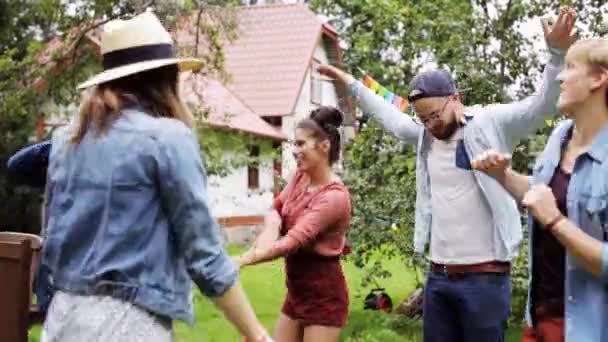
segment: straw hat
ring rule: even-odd
[[[101,47],[103,66],[104,71],[94,76],[77,87],[81,89],[86,88],[137,73],[177,63],[180,71],[186,71],[200,69],[202,65],[202,60],[191,58],[180,58],[176,57],[171,36],[158,19],[152,12],[146,12],[127,20],[114,20],[104,24],[101,40]]]

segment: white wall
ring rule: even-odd
[[[283,117],[282,131],[287,136],[289,140],[293,140],[297,123],[308,116],[312,110],[319,106],[311,102],[311,68],[309,67],[302,85],[295,109],[291,115]],[[293,173],[295,169],[295,162],[292,155],[291,147],[287,144],[283,144],[283,151],[282,172],[283,178],[288,179]],[[322,105],[338,106],[338,96],[335,88],[333,82],[322,82]],[[320,64],[325,64],[329,63],[326,51],[324,47],[321,38],[315,49],[314,54],[314,58],[318,60]]]
[[[266,159],[261,162],[259,168],[259,190],[248,190],[248,171],[246,166],[235,169],[228,176],[224,177],[212,176],[208,178],[208,188],[209,200],[212,212],[215,217],[252,216],[265,215],[271,207],[273,199],[274,173],[271,159]]]

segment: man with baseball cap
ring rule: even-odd
[[[325,65],[319,67],[319,72],[345,83],[363,111],[397,137],[417,147],[417,164],[416,177],[417,189],[414,246],[417,254],[422,255],[430,238],[430,267],[424,293],[424,340],[428,342],[472,341],[481,342],[503,341],[506,322],[510,315],[511,299],[511,263],[515,256],[522,238],[520,215],[516,203],[500,185],[489,177],[471,169],[470,161],[488,148],[510,154],[517,143],[543,124],[545,119],[557,114],[556,104],[559,93],[559,82],[556,78],[564,62],[564,53],[576,39],[574,24],[577,14],[571,9],[562,9],[556,22],[552,27],[543,22],[544,35],[551,57],[544,70],[543,79],[535,95],[513,103],[465,108],[452,78],[448,72],[437,70],[420,73],[413,80],[408,98],[416,115],[412,117],[403,114],[394,106],[339,69]]]

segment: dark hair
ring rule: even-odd
[[[340,134],[338,129],[343,123],[343,114],[339,109],[329,106],[322,106],[312,111],[309,118],[303,120],[298,124],[296,128],[308,129],[312,131],[314,137],[321,139],[328,139],[330,143],[329,163],[332,164],[338,160],[340,155]]]
[[[122,109],[130,103],[136,103],[143,107],[146,113],[153,116],[174,118],[183,122],[189,127],[193,127],[193,116],[181,99],[178,88],[178,82],[179,78],[177,65],[170,65],[145,71],[130,75],[98,85],[84,102],[81,107],[79,124],[71,139],[72,143],[77,144],[81,142],[89,128],[94,128],[97,134],[102,134],[108,130],[113,121],[117,119]]]

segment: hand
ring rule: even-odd
[[[251,265],[255,256],[257,247],[255,246],[254,246],[241,255],[236,259],[240,268]]]
[[[544,20],[542,20],[542,25],[545,39],[549,47],[556,48],[562,50],[566,50],[577,40],[578,36],[577,31],[574,26],[576,21],[576,11],[572,8],[562,7],[556,22],[551,26]]]
[[[553,220],[561,215],[561,213],[558,208],[556,200],[552,191],[549,187],[543,184],[532,186],[530,190],[525,194],[522,200],[522,205],[530,210],[532,214],[539,222],[543,227],[550,223]]]
[[[345,84],[349,82],[353,77],[349,74],[333,66],[329,65],[320,65],[317,67],[317,71],[321,74],[338,80],[344,83]]]
[[[493,150],[489,150],[484,152],[477,158],[471,162],[473,169],[481,171],[494,178],[500,180],[505,174],[506,170],[509,166],[511,162],[511,156],[508,154],[499,153]]]

